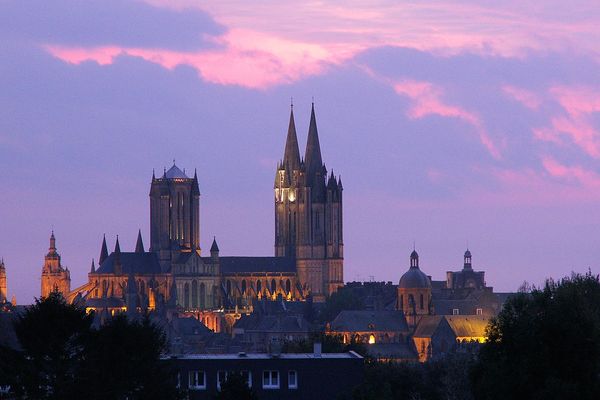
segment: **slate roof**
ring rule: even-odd
[[[256,315],[244,315],[238,320],[234,326],[234,329],[243,329],[246,331],[271,332],[303,332],[308,333],[310,330],[310,324],[302,316],[284,315]]]
[[[176,165],[173,165],[167,172],[166,170],[165,177],[168,179],[177,179],[181,178],[184,179],[188,179],[190,178],[186,176],[184,172],[179,169]]]
[[[370,344],[366,347],[369,355],[376,358],[390,359],[405,360],[418,360],[418,356],[414,350],[406,343],[376,343],[374,344]]]
[[[156,254],[149,252],[144,253],[126,252],[121,252],[119,256],[122,267],[122,273],[125,274],[131,273],[138,274],[152,274],[161,273],[161,268]],[[96,274],[109,274],[115,272],[114,265],[115,253],[113,252],[108,257],[96,270]]]
[[[429,277],[424,273],[417,267],[410,267],[408,271],[403,274],[399,282],[399,288],[431,288],[431,283]]]
[[[415,337],[431,337],[434,333],[445,316],[439,315],[435,315],[433,316],[423,316],[419,322],[415,331],[413,335]]]
[[[219,257],[221,272],[225,274],[261,272],[288,272],[292,273],[296,272],[296,263],[294,258],[286,257],[252,257],[235,256],[231,257]]]
[[[469,315],[470,316],[445,316],[445,318],[448,322],[457,337],[484,337],[486,328],[489,320],[485,317]]]
[[[331,330],[335,332],[352,332],[381,331],[388,332],[392,331],[397,332],[408,332],[408,327],[403,311],[392,311],[384,310],[370,311],[360,310],[352,311],[346,310],[340,312],[336,318],[331,322]]]

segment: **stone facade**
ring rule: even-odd
[[[81,297],[88,302],[90,309],[109,308],[111,314],[130,308],[150,310],[167,306],[203,319],[215,326],[232,325],[227,318],[216,322],[215,312],[231,313],[235,319],[239,309],[248,311],[254,299],[281,297],[287,300],[303,300],[310,296],[316,301],[322,301],[343,284],[342,183],[332,172],[327,180],[327,171],[322,161],[313,105],[311,114],[305,160],[300,159],[293,114],[292,110],[283,160],[278,164],[275,186],[275,257],[237,257],[221,256],[215,237],[208,256],[203,255],[200,246],[200,194],[197,173],[191,178],[174,164],[159,177],[153,173],[150,188],[150,248],[146,251],[139,231],[135,252],[122,251],[117,236],[114,251],[109,254],[105,237],[102,243],[98,267],[93,262],[86,284],[69,293],[69,286],[62,285],[68,277],[68,270],[57,269],[54,264],[60,265],[60,257],[50,249],[42,279],[42,295],[55,286],[71,301]]]
[[[71,281],[70,276],[70,272],[67,267],[63,267],[61,264],[61,258],[56,248],[56,241],[53,231],[50,238],[50,245],[49,250],[45,258],[41,278],[41,297],[47,297],[51,292],[56,291],[60,292],[66,297],[70,292],[70,285]]]
[[[275,196],[275,255],[281,257],[296,257],[298,278],[304,290],[311,293],[316,301],[321,301],[334,292],[343,284],[343,250],[342,185],[341,178],[335,176],[332,171],[329,177],[322,159],[313,104],[311,112],[307,144],[304,160],[300,158],[293,111],[291,112],[284,156],[277,169],[274,186]]]
[[[0,259],[0,303],[4,303],[8,301],[7,292],[7,283],[6,270],[5,266],[4,259]]]

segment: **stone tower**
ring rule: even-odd
[[[55,290],[61,293],[66,298],[70,291],[70,273],[69,269],[61,265],[61,258],[56,248],[56,242],[53,230],[50,239],[50,244],[49,251],[45,257],[44,265],[42,270],[41,283],[41,297],[47,297],[51,292]]]
[[[419,255],[414,249],[410,256],[410,266],[408,271],[403,274],[399,281],[397,297],[397,309],[404,311],[406,317],[412,317],[431,314],[432,312],[431,280],[419,267]],[[414,324],[416,319],[409,319],[409,323]]]
[[[275,178],[275,255],[281,257],[296,257],[298,277],[303,288],[312,294],[315,300],[320,301],[343,285],[343,252],[342,187],[341,179],[335,177],[332,171],[328,178],[326,167],[323,164],[313,103],[311,110],[308,138],[304,160],[300,158],[298,143],[292,106],[283,160],[279,163]]]
[[[0,304],[5,302],[8,301],[7,294],[7,280],[4,259],[1,259],[0,262]]]
[[[179,252],[195,251],[200,255],[199,208],[199,199],[200,195],[196,172],[191,179],[174,164],[169,170],[165,170],[162,177],[156,178],[153,172],[150,194],[150,251],[158,254],[161,266],[165,272],[169,269],[170,264]]]

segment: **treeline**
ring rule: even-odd
[[[503,400],[508,399],[600,399],[600,278],[588,273],[584,275],[575,274],[559,281],[548,280],[543,288],[530,288],[510,298],[499,315],[488,326],[488,341],[482,345],[478,355],[456,354],[424,364],[393,364],[368,362],[365,369],[365,380],[354,392],[353,400],[424,399],[438,400],[461,399]]]
[[[38,301],[15,320],[14,328],[18,339],[18,349],[0,346],[0,386],[11,386],[10,398],[30,399],[176,399],[181,397],[176,387],[176,375],[168,363],[161,362],[160,358],[166,348],[165,334],[147,318],[130,322],[124,315],[115,317],[98,329],[92,328],[93,314],[87,315],[84,309],[75,305],[67,304],[59,293],[52,293],[46,298]]]

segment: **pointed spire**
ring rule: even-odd
[[[312,105],[307,143],[305,155],[305,159],[307,175],[309,182],[313,179],[316,174],[322,171],[323,165],[318,134],[314,106],[314,102]]]
[[[54,232],[52,229],[51,233],[49,251],[51,253],[55,253],[56,251],[56,242],[54,234]]]
[[[195,167],[194,174],[192,188],[192,194],[195,195],[200,195],[199,186],[198,184],[197,171]]]
[[[91,270],[90,272],[93,273],[95,273],[95,266],[94,259],[92,259]]]
[[[122,272],[122,267],[120,257],[121,253],[118,234],[117,236],[114,251],[114,260],[113,258],[114,271],[115,273],[120,275]]]
[[[152,177],[152,181],[154,181],[156,179],[155,176],[155,171],[153,167]]]
[[[108,253],[105,235],[103,237],[102,247],[101,245],[101,251],[99,259],[99,265],[103,265],[102,264],[106,259],[108,257]]]
[[[143,243],[142,239],[141,230],[141,228],[138,232],[137,240],[136,245],[135,252],[138,253],[143,253],[145,252]]]
[[[119,241],[119,237],[117,234],[116,239],[115,247],[114,251],[116,254],[120,254],[121,253]]]
[[[294,170],[298,170],[300,166],[300,156],[295,124],[293,110],[293,103],[291,106],[290,117],[287,136],[286,141],[283,163],[283,167],[290,170],[290,172]]]
[[[214,235],[213,240],[210,250],[211,253],[217,252],[217,253],[219,252],[219,248],[216,241],[216,235],[215,237]]]

